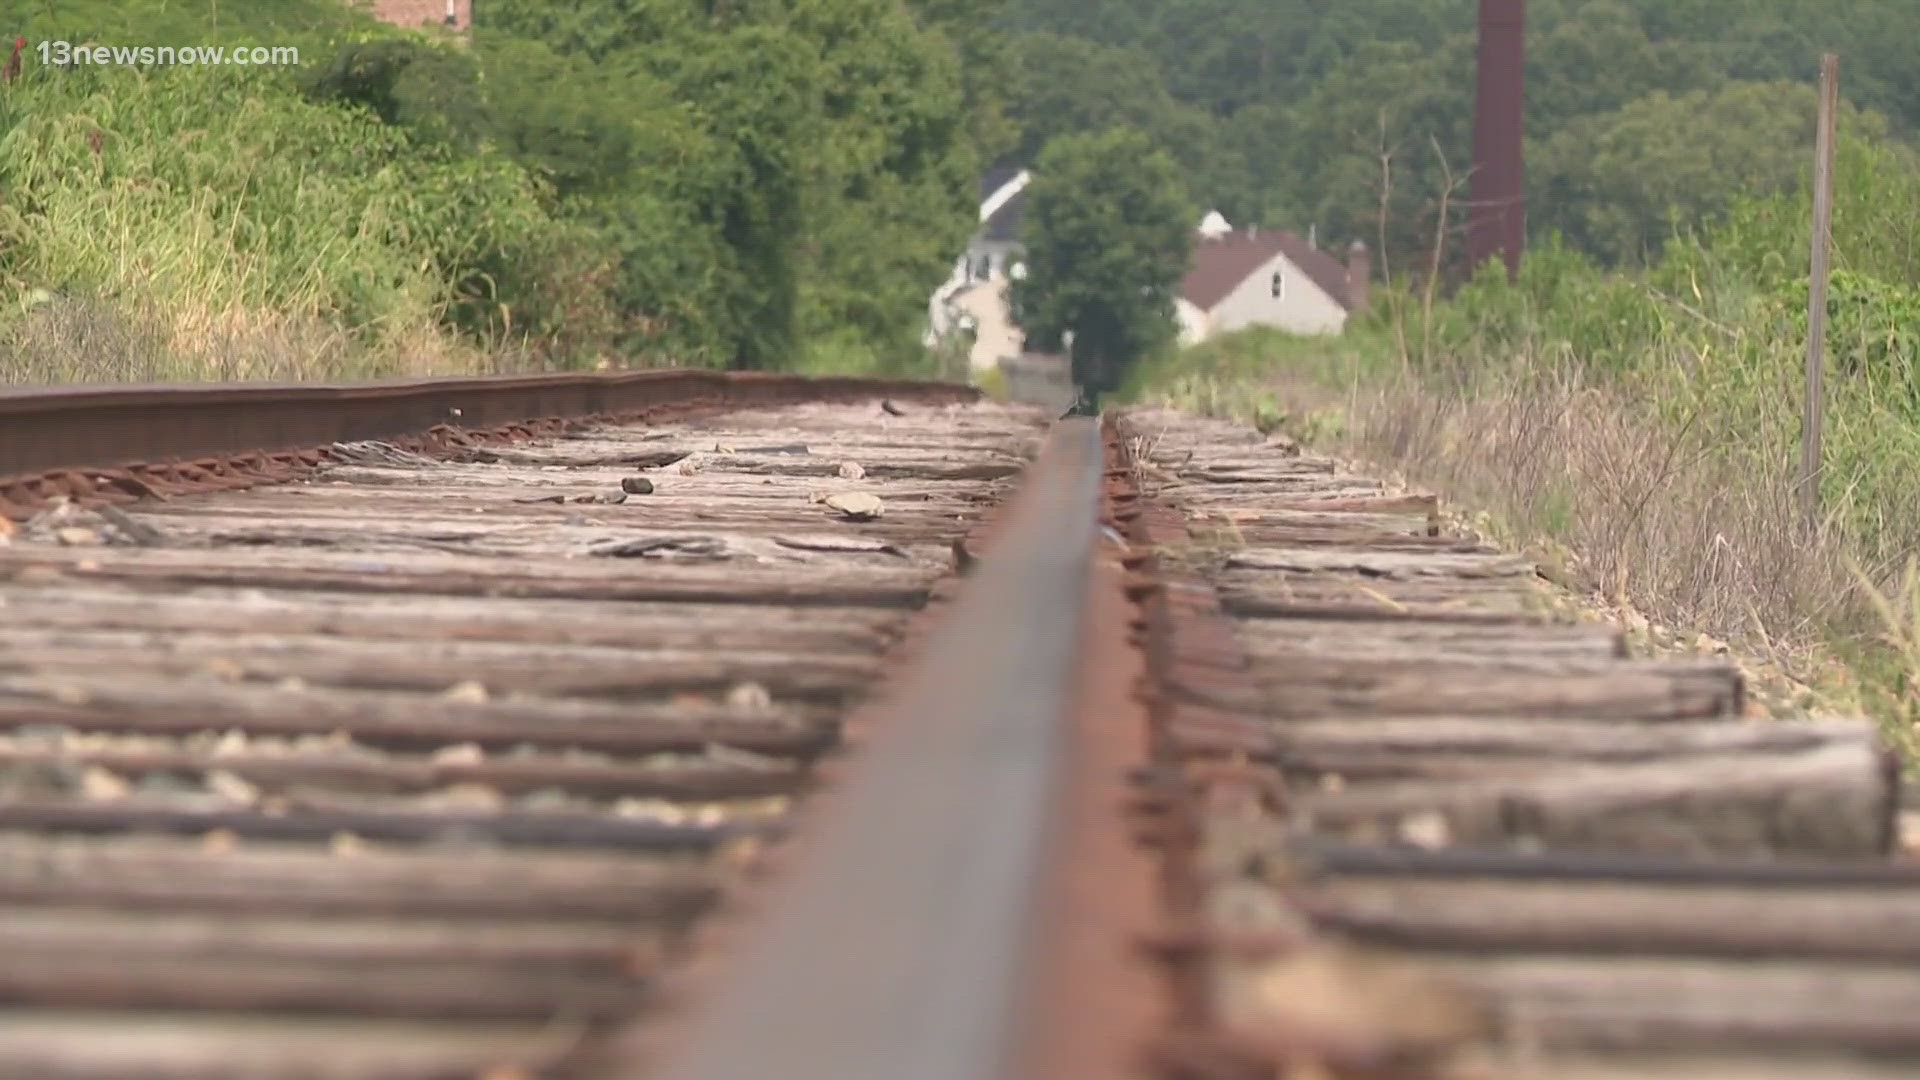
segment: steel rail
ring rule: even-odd
[[[1069,764],[1068,716],[1079,674],[1083,621],[1098,531],[1103,451],[1096,422],[1061,421],[1009,510],[1002,532],[895,693],[877,704],[876,735],[798,842],[792,873],[664,1061],[661,1080],[730,1080],[774,1075],[789,1080],[989,1080],[1014,1072],[1032,1003],[1030,954],[1038,943],[1041,882],[1057,833],[1055,790]]]
[[[478,430],[540,419],[613,415],[645,409],[710,405],[733,407],[900,396],[903,400],[957,402],[977,400],[978,390],[953,384],[674,369],[626,372],[491,376],[338,384],[193,384],[0,389],[0,477],[65,469],[98,468],[246,452],[299,450],[345,441],[391,439],[420,434],[442,425]]]

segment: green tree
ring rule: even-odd
[[[926,303],[976,222],[974,140],[993,125],[974,113],[991,107],[980,80],[961,69],[966,53],[992,52],[953,3],[909,6],[880,0],[491,0],[480,44],[502,128],[499,141],[538,163],[564,192],[580,190],[581,212],[620,240],[624,306],[651,337],[665,331],[679,359],[689,350],[732,366],[755,368],[789,365],[827,344],[855,361],[917,356]],[[550,50],[576,70],[531,55],[528,42]]]
[[[1719,217],[1741,196],[1763,196],[1793,189],[1810,169],[1817,106],[1815,89],[1799,83],[1733,83],[1677,95],[1656,91],[1621,108],[1573,122],[1535,151],[1532,183],[1551,221],[1579,246],[1613,262],[1650,262],[1674,227]],[[1844,109],[1842,126],[1870,137],[1885,133],[1884,119]]]
[[[821,49],[821,135],[809,142],[805,159],[799,327],[808,342],[845,342],[868,355],[859,358],[883,369],[918,352],[928,294],[943,280],[977,224],[979,161],[971,151],[965,81],[948,38],[936,30],[916,26],[908,11],[892,0],[786,0],[789,27],[811,42],[834,43]]]
[[[1040,350],[1059,351],[1070,332],[1075,382],[1093,394],[1117,388],[1131,364],[1172,344],[1176,334],[1174,300],[1191,259],[1194,216],[1173,160],[1137,130],[1119,127],[1099,133],[1060,137],[1040,155],[1028,193],[1025,229],[1027,275],[1013,284],[1012,308],[1030,343]]]
[[[1449,251],[1456,249],[1471,162],[1475,50],[1472,35],[1454,35],[1432,48],[1401,42],[1365,44],[1327,74],[1293,111],[1279,182],[1293,188],[1308,217],[1285,225],[1304,233],[1310,224],[1328,239],[1362,237],[1396,264],[1425,268],[1437,234],[1440,196],[1453,184],[1447,216]]]
[[[1014,77],[1010,85],[1015,104],[1013,116],[1022,129],[1015,156],[1022,162],[1034,162],[1046,146],[1059,136],[1124,127],[1138,130],[1187,166],[1190,173],[1214,175],[1205,158],[1216,154],[1224,142],[1213,135],[1214,120],[1205,111],[1182,103],[1169,93],[1157,63],[1144,50],[1106,46],[1078,38],[1049,34],[1027,34],[1016,40],[1012,49]]]
[[[972,140],[978,153],[990,161],[1009,152],[1020,132],[1006,112],[1007,96],[1004,88],[1013,72],[1009,38],[999,25],[1010,0],[909,0],[908,6],[921,26],[947,38],[961,70]]]

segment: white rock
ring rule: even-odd
[[[878,497],[867,493],[842,493],[829,496],[825,501],[826,506],[851,520],[871,520],[881,517],[884,511],[884,505]]]

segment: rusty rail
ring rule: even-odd
[[[1091,555],[1097,536],[1102,453],[1096,424],[1072,420],[1059,425],[989,556],[929,647],[928,659],[885,703],[881,733],[816,822],[781,900],[662,1075],[673,1080],[715,1080],[778,1075],[796,1080],[968,1080],[1005,1074],[1023,1039],[1024,955],[1034,942],[1035,885],[1054,849],[1052,792],[1066,766],[1065,719],[1075,684]]]
[[[804,402],[832,403],[891,397],[930,405],[978,400],[975,388],[950,384],[686,370],[657,370],[414,380],[344,384],[184,384],[22,389],[0,392],[0,516],[18,517],[44,507],[55,495],[79,501],[123,502],[146,496],[286,480],[322,462],[315,448],[335,443],[382,439],[430,451],[527,436],[567,422]]]
[[[0,476],[54,469],[113,466],[133,462],[262,451],[286,451],[335,442],[403,437],[444,425],[481,430],[541,418],[613,415],[661,407],[716,406],[735,408],[793,402],[833,402],[896,395],[922,400],[973,401],[979,392],[964,386],[915,382],[684,370],[605,372],[371,382],[356,384],[250,384],[117,386],[15,390],[0,394]]]
[[[607,1035],[653,1012],[695,929],[818,789],[850,728],[845,713],[891,674],[973,556],[986,521],[1045,437],[1044,413],[928,407],[973,395],[951,386],[671,374],[623,379],[620,400],[505,400],[483,423],[526,412],[527,421],[491,446],[452,428],[412,453],[406,435],[336,447],[302,440],[392,431],[437,418],[420,400],[356,430],[318,395],[311,427],[277,437],[313,462],[284,486],[247,474],[182,480],[195,497],[30,513],[0,548],[0,958],[0,1075],[193,1080],[214,1074],[413,1080],[424,1076],[617,1076],[625,1062],[583,1074]],[[145,428],[99,429],[117,446],[88,459],[120,464],[129,448],[231,446],[208,418],[266,390],[13,394],[21,417],[82,403],[215,399],[202,414],[156,406]],[[628,409],[569,430],[543,410]]]

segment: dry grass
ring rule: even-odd
[[[1545,377],[1456,390],[1378,374],[1337,391],[1303,378],[1268,384],[1294,415],[1316,417],[1310,440],[1323,450],[1386,468],[1476,511],[1478,528],[1500,542],[1532,552],[1556,580],[1601,605],[1662,629],[1667,642],[1722,639],[1816,690],[1816,710],[1872,711],[1913,761],[1920,759],[1920,576],[1889,563],[1896,556],[1832,521],[1812,538],[1800,527],[1793,496],[1797,459],[1796,433],[1757,428],[1740,442],[1707,433],[1694,416],[1659,416],[1628,394]],[[1920,488],[1894,505],[1882,500],[1873,508],[1880,520],[1913,522],[1920,536]]]
[[[1863,574],[1857,574],[1862,592],[1873,605],[1883,628],[1880,639],[1889,658],[1883,691],[1894,715],[1900,719],[1906,747],[1911,751],[1920,751],[1920,736],[1915,730],[1920,724],[1920,566],[1909,562],[1894,589],[1884,591]]]
[[[0,386],[118,383],[259,381],[343,381],[479,373],[537,367],[534,357],[476,348],[443,333],[415,328],[372,339],[356,337],[323,320],[235,310],[211,311],[173,306],[163,313],[100,301],[54,297],[43,301],[0,333]]]
[[[1803,642],[1847,613],[1853,582],[1844,541],[1802,536],[1793,502],[1793,448],[1752,445],[1729,449],[1697,434],[1690,424],[1669,425],[1623,395],[1563,382],[1535,381],[1467,394],[1412,386],[1356,387],[1336,397],[1295,386],[1282,391],[1286,401],[1338,402],[1343,421],[1330,435],[1340,452],[1385,465],[1491,515],[1506,539],[1519,545],[1550,538],[1573,550],[1574,571],[1586,586],[1683,624],[1711,628],[1726,636],[1742,636],[1763,629],[1768,637]]]

